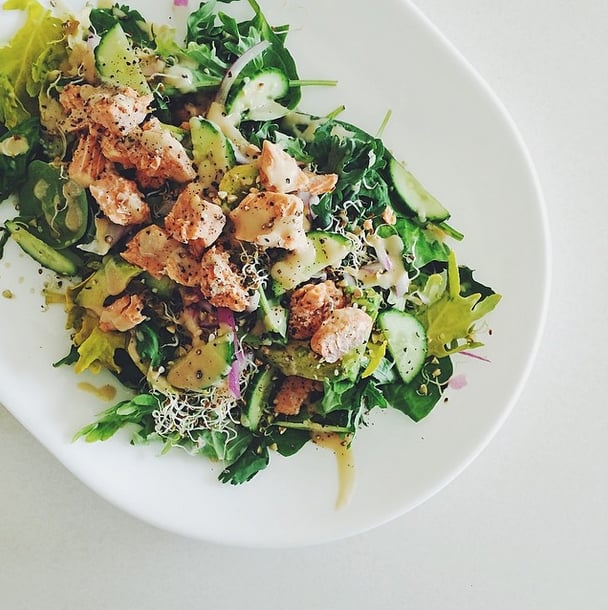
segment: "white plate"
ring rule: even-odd
[[[150,523],[190,537],[235,545],[280,547],[319,543],[355,534],[391,520],[419,504],[450,482],[487,444],[507,416],[528,373],[539,340],[547,299],[549,272],[548,239],[542,199],[532,165],[516,129],[499,102],[464,60],[411,4],[397,0],[378,0],[371,11],[369,3],[344,0],[261,0],[271,23],[293,25],[288,41],[303,78],[338,78],[338,88],[307,93],[301,108],[324,114],[343,103],[348,107],[342,118],[375,133],[388,109],[393,113],[384,140],[452,211],[453,224],[467,235],[456,248],[459,260],[477,269],[477,277],[505,295],[489,321],[494,334],[483,334],[487,345],[482,352],[492,364],[464,357],[455,359],[456,373],[466,375],[466,388],[448,391],[449,402],[439,404],[429,417],[416,425],[398,412],[377,412],[355,441],[356,485],[349,506],[336,511],[337,471],[333,453],[312,446],[288,460],[273,454],[269,468],[243,487],[226,486],[215,481],[220,468],[176,450],[162,457],[157,446],[131,447],[124,433],[102,444],[71,443],[71,435],[108,404],[76,387],[80,380],[67,368],[53,369],[50,364],[65,354],[68,344],[61,307],[42,312],[41,282],[35,265],[10,242],[0,266],[0,290],[10,289],[16,298],[0,298],[2,349],[0,356],[0,399],[19,421],[75,475],[111,503]],[[171,17],[170,0],[161,0],[160,7],[140,0],[131,4],[153,20]],[[0,33],[5,40],[13,22],[2,13]],[[84,379],[100,386],[112,379],[92,376]]]

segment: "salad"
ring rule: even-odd
[[[221,463],[220,481],[240,485],[268,466],[272,452],[290,457],[308,443],[331,439],[348,448],[372,409],[396,409],[418,422],[439,403],[453,375],[452,355],[481,347],[477,334],[501,296],[474,278],[472,270],[457,261],[454,247],[464,236],[450,224],[450,213],[382,142],[382,129],[375,136],[341,119],[344,108],[330,109],[325,116],[312,116],[299,107],[304,86],[333,86],[333,82],[301,79],[286,43],[288,26],[271,27],[255,0],[248,0],[251,16],[241,20],[230,13],[232,0],[209,0],[188,15],[184,41],[172,27],[148,22],[140,13],[123,4],[68,13],[31,0],[6,0],[3,9],[26,11],[25,25],[0,50],[0,197],[15,213],[2,227],[2,248],[11,239],[56,279],[46,289],[47,299],[64,304],[71,343],[54,366],[72,366],[77,373],[108,371],[132,393],[75,434],[89,442],[107,439],[128,425],[134,443],[162,442],[166,450],[177,446]]]

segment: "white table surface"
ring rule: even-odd
[[[203,608],[378,609],[556,610],[608,608],[608,406],[602,392],[608,362],[606,241],[608,226],[608,2],[602,0],[416,0],[418,4],[491,85],[515,119],[535,161],[547,202],[553,246],[554,278],[548,322],[537,362],[521,397],[505,426],[481,456],[441,493],[398,520],[363,535],[324,546],[286,551],[239,550],[190,541],[152,528],[115,509],[80,484],[0,406],[0,608],[10,610]]]

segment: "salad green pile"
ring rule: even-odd
[[[27,11],[25,24],[0,51],[0,198],[13,201],[16,215],[3,225],[2,244],[12,239],[38,263],[66,279],[65,305],[72,343],[69,353],[57,363],[81,371],[110,371],[133,395],[106,410],[75,435],[89,441],[106,440],[125,425],[133,430],[133,442],[157,441],[223,462],[220,481],[240,484],[268,466],[271,451],[292,456],[318,434],[335,434],[350,444],[372,408],[394,408],[418,422],[438,404],[453,374],[452,355],[481,345],[476,335],[480,320],[496,306],[501,296],[475,279],[470,268],[458,264],[451,245],[464,237],[448,223],[450,214],[387,149],[382,139],[340,119],[342,108],[319,118],[299,110],[302,86],[333,83],[302,80],[286,44],[288,26],[271,27],[255,0],[248,0],[254,16],[240,21],[228,13],[230,0],[207,0],[188,16],[185,40],[177,40],[173,28],[150,23],[131,7],[87,8],[73,15],[46,8],[34,0],[6,0],[3,9]]]

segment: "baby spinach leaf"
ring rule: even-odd
[[[38,118],[31,118],[21,123],[0,137],[0,202],[18,189],[26,179],[28,165],[39,149],[40,131],[40,124]]]
[[[269,441],[275,445],[278,453],[285,457],[288,457],[295,454],[305,445],[310,441],[311,436],[309,430],[287,429],[288,428],[273,427],[269,434]]]
[[[382,387],[382,394],[387,403],[391,406],[407,415],[416,422],[427,416],[435,406],[441,397],[445,386],[452,374],[453,370],[451,361],[449,357],[437,359],[433,358],[426,363],[416,377],[409,384],[391,384]]]
[[[269,456],[268,447],[254,443],[243,452],[237,460],[225,468],[219,475],[219,480],[224,483],[229,483],[236,485],[244,483],[250,480],[259,472],[267,467],[269,463]]]

